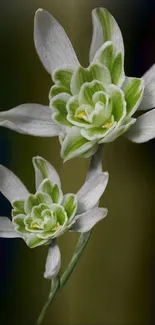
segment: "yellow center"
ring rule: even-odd
[[[56,231],[62,227],[59,225],[58,225],[52,229],[55,231]]]
[[[108,130],[112,125],[112,122],[107,122],[105,125],[105,126]]]
[[[32,227],[33,228],[41,229],[40,225],[38,223],[34,223]]]
[[[81,119],[86,116],[86,113],[84,111],[79,113],[75,116],[80,119]]]

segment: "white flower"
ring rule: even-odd
[[[37,136],[59,136],[61,147],[61,157],[66,160],[78,156],[88,157],[94,154],[97,150],[99,144],[113,141],[120,135],[125,133],[126,137],[132,141],[138,143],[145,142],[155,137],[155,109],[151,109],[155,106],[155,65],[141,78],[136,78],[126,77],[124,71],[124,46],[121,32],[114,18],[106,9],[101,8],[97,8],[92,11],[93,27],[93,33],[90,51],[90,64],[88,68],[83,68],[80,64],[72,46],[62,26],[46,11],[38,9],[35,16],[34,31],[34,39],[37,52],[45,68],[51,76],[54,83],[50,91],[49,98],[50,102],[49,107],[36,104],[24,104],[5,112],[0,112],[0,125],[4,126],[19,132]],[[138,110],[150,110],[136,119],[134,113]]]
[[[55,239],[68,230],[78,232],[87,232],[99,221],[107,215],[107,209],[98,207],[99,200],[107,185],[108,179],[108,173],[102,172],[99,159],[97,163],[99,167],[96,168],[95,159],[86,181],[80,190],[75,194],[70,193],[63,195],[60,180],[56,171],[52,165],[41,157],[34,157],[33,162],[35,173],[36,194],[31,194],[18,178],[18,177],[5,167],[0,164],[0,190],[3,194],[10,202],[12,206],[12,222],[6,217],[0,217],[0,237],[4,237],[8,238],[19,237],[23,238],[28,246],[32,248],[42,245],[50,244],[46,267],[45,277],[49,278],[57,274],[60,268],[61,262],[60,252]]]

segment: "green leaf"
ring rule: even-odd
[[[37,190],[42,181],[47,178],[51,180],[52,182],[53,183],[57,183],[60,188],[61,186],[61,184],[59,176],[56,170],[55,169],[48,161],[41,157],[37,156],[35,158],[34,156],[32,160],[35,171],[35,176],[36,190]]]
[[[104,128],[100,127],[100,128],[95,127],[91,129],[88,130],[84,129],[81,130],[81,133],[87,140],[92,141],[96,140],[97,141],[101,139],[111,132],[116,125],[116,122],[112,123],[111,123],[109,128]]]
[[[97,80],[103,83],[104,84],[109,84],[111,83],[111,79],[110,74],[107,68],[103,65],[99,63],[93,63],[87,68],[79,67],[73,75],[71,82],[71,91],[73,95],[75,95],[79,93],[81,88],[84,83],[88,83],[94,81],[92,80]]]
[[[125,83],[124,83],[122,88],[124,92],[127,105],[127,115],[130,117],[134,114],[141,102],[143,98],[144,88],[144,82],[142,79],[138,78],[136,78],[126,77]]]
[[[106,84],[110,84],[111,82],[111,77],[109,71],[106,66],[105,66],[102,64],[92,63],[90,66],[90,71],[92,75],[92,80],[96,79],[97,80],[101,82],[106,85]]]
[[[104,9],[102,10],[101,8],[97,8],[96,11],[97,14],[100,22],[103,29],[104,36],[104,40],[105,42],[109,40],[111,40],[112,28],[112,17],[110,13],[109,14],[108,10]]]
[[[100,102],[98,102],[97,104],[96,102],[95,108],[92,112],[89,117],[91,124],[92,122],[93,127],[101,127],[105,125],[106,128],[109,128],[109,122],[111,125],[111,122],[113,121],[109,120],[111,116],[112,109],[112,105],[109,104],[109,107],[108,105],[104,105]],[[107,127],[106,125],[107,123]]]
[[[49,94],[49,100],[50,100],[54,97],[61,93],[66,93],[71,94],[70,90],[67,89],[61,86],[55,85],[51,87]]]
[[[81,156],[81,157],[86,158],[88,158],[92,156],[97,152],[98,148],[98,144],[96,143],[93,147],[82,155]]]
[[[63,195],[61,190],[56,183],[55,185],[54,183],[52,192],[51,196],[54,203],[59,203],[60,204],[62,200],[62,197]]]
[[[111,95],[112,101],[112,115],[114,116],[114,120],[117,122],[120,122],[126,115],[126,104],[123,91],[121,89],[114,85],[110,85],[108,89],[108,93]]]
[[[45,205],[41,204],[40,205],[33,208],[31,213],[33,220],[30,218],[29,217],[25,219],[26,227],[27,225],[27,230],[30,230],[31,232],[42,233],[48,231],[55,232],[57,225],[57,217],[56,213],[53,213],[52,210],[52,206],[49,207]]]
[[[60,86],[66,88],[69,92],[70,90],[70,84],[72,76],[74,71],[70,69],[56,69],[52,75],[52,78],[55,83]]]
[[[61,227],[63,225],[67,222],[68,219],[66,211],[65,212],[64,207],[58,204],[52,204],[51,209],[52,212],[56,214],[57,221]]]
[[[124,57],[124,47],[122,35],[119,27],[115,19],[114,18],[107,9],[103,8],[97,8],[92,11],[93,25],[93,34],[91,46],[90,51],[90,61],[91,63],[94,57],[94,56],[97,51],[102,45],[104,43],[108,41],[112,41],[114,44],[116,51],[121,51]]]
[[[89,120],[89,114],[93,109],[93,107],[85,104],[78,107],[74,113],[75,114],[68,114],[67,117],[68,121],[72,124],[81,128],[83,127],[87,128],[91,128],[92,127]]]
[[[38,190],[47,194],[50,196],[53,202],[53,203],[57,203],[61,204],[63,196],[62,191],[57,184],[53,184],[49,179],[45,179],[40,185]]]
[[[104,65],[110,70],[113,58],[114,58],[115,51],[114,48],[114,44],[110,41],[108,41],[104,43],[98,51],[97,51],[93,60],[93,62],[99,62]]]
[[[15,216],[19,214],[25,214],[24,207],[24,202],[26,201],[20,200],[16,200],[18,201],[14,201],[13,200],[12,205],[14,209],[12,211],[12,216]]]
[[[66,136],[63,142],[61,150],[61,157],[66,160],[65,161],[74,157],[79,156],[85,153],[94,146],[94,145],[96,141],[93,141],[91,142],[87,140],[81,135],[80,130],[78,127],[72,127],[71,129]]]
[[[66,107],[67,111],[69,114],[73,114],[74,115],[76,110],[79,106],[78,96],[74,95],[76,96],[72,96],[67,103]]]
[[[69,94],[65,93],[60,93],[60,94],[54,97],[50,102],[50,106],[56,110],[56,112],[52,114],[52,119],[56,122],[61,125],[70,126],[72,126],[71,125],[67,119],[67,114],[66,105],[68,101],[71,96]]]
[[[93,97],[92,100],[93,98],[93,103],[95,104],[99,102],[100,102],[104,105],[106,105],[109,100],[109,95],[102,91],[97,91],[99,92],[94,93]]]
[[[34,195],[29,195],[28,199],[26,200],[24,205],[25,213],[28,215],[30,215],[33,207],[36,206],[37,206],[42,203],[48,205],[52,204],[53,203],[52,200],[49,195],[48,195],[44,193],[40,193],[38,192]]]
[[[117,54],[113,60],[112,65],[110,71],[111,73],[112,83],[119,86],[120,87],[121,87],[125,78],[124,73],[124,66],[123,57],[121,52],[117,53]]]
[[[12,221],[15,226],[15,230],[22,233],[23,234],[24,234],[28,233],[26,229],[25,228],[24,220],[25,220],[26,215],[20,214],[18,216],[14,216],[12,220]]]
[[[68,101],[67,106],[68,115],[67,116],[67,120],[73,125],[81,127],[85,127],[87,128],[91,127],[91,126],[88,120],[87,115],[87,111],[91,110],[94,108],[91,106],[86,104],[81,106],[79,105],[78,96],[74,96]]]
[[[67,114],[59,113],[59,112],[57,113],[53,113],[52,116],[53,121],[54,121],[59,124],[67,127],[71,127],[73,125],[68,121],[67,116]]]
[[[42,212],[49,209],[49,206],[43,203],[41,203],[38,205],[33,207],[31,213],[31,218],[34,219],[39,219],[43,220]]]
[[[31,224],[33,220],[32,217],[28,216],[26,216],[24,220],[25,227],[28,232],[32,232],[31,229]],[[38,230],[37,231],[38,233]]]
[[[84,68],[81,66],[74,72],[71,82],[71,91],[73,95],[74,95],[78,94],[80,90],[82,85],[86,82],[91,82],[92,80],[92,75],[88,68]]]
[[[46,161],[40,157],[34,157],[33,160],[33,162],[37,168],[40,172],[42,176],[43,179],[48,178],[48,167]]]
[[[21,211],[23,214],[24,212],[24,202],[26,201],[22,200],[16,200],[18,201],[13,201],[12,204],[13,208],[14,208]]]
[[[106,90],[104,88],[104,87],[101,82],[95,80],[90,83],[85,83],[82,87],[79,94],[79,101],[80,105],[84,104],[93,105],[93,101],[92,98],[95,92],[102,91]]]
[[[35,233],[31,234],[27,237],[26,242],[27,245],[31,248],[35,248],[35,247],[43,245],[47,243],[49,241],[47,240],[48,239],[44,240],[40,238],[35,234],[33,234]]]
[[[128,130],[132,124],[134,124],[136,121],[137,120],[133,118],[131,118],[129,119],[126,122],[122,121],[123,124],[122,125],[118,123],[117,123],[115,128],[110,133],[105,136],[105,138],[99,141],[100,145],[102,143],[108,143],[113,141],[118,137]]]
[[[11,213],[12,217],[18,216],[21,212],[20,210],[12,209]]]
[[[66,105],[71,96],[69,94],[65,93],[61,93],[59,94],[53,98],[50,102],[50,106],[56,110],[58,112],[63,113],[61,114],[66,114],[67,110],[66,112]]]
[[[95,105],[95,109],[91,112],[89,119],[89,121],[94,125],[92,126],[98,127],[102,126],[107,122],[112,122],[108,120],[111,118],[112,109],[112,101],[111,97],[107,94],[101,91],[97,92],[93,95],[93,101]]]
[[[68,193],[69,194],[64,195],[62,204],[64,208],[67,213],[68,218],[71,220],[75,215],[77,208],[77,200],[76,195]]]

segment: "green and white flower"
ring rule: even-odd
[[[3,194],[10,202],[12,206],[12,221],[6,217],[0,217],[0,237],[4,237],[8,238],[19,237],[23,238],[28,246],[32,248],[42,245],[50,244],[50,246],[47,260],[46,277],[52,277],[58,272],[61,263],[60,258],[60,252],[55,239],[67,231],[84,232],[88,231],[99,221],[107,215],[107,209],[98,207],[99,200],[107,185],[108,179],[108,174],[95,166],[88,174],[87,180],[82,187],[76,194],[68,193],[64,195],[63,194],[59,177],[55,169],[51,164],[41,157],[33,157],[33,164],[35,171],[35,175],[36,193],[32,195],[18,178],[18,177],[5,167],[0,164],[0,190]]]
[[[124,133],[131,141],[139,143],[147,141],[155,137],[155,109],[151,109],[155,106],[155,65],[141,78],[134,78],[125,76],[124,67],[124,47],[122,35],[118,25],[113,17],[106,9],[101,8],[97,8],[92,11],[93,27],[93,32],[92,41],[90,49],[90,65],[86,68],[81,66],[70,42],[62,26],[46,11],[38,9],[35,16],[34,29],[34,39],[37,52],[45,68],[51,76],[54,84],[51,88],[49,95],[49,107],[35,104],[24,104],[5,112],[0,112],[0,125],[7,127],[19,132],[39,136],[59,136],[61,147],[61,157],[66,160],[78,156],[88,157],[94,154],[101,143],[111,142]],[[150,110],[150,111],[136,118],[134,113],[138,110]]]

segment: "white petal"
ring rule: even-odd
[[[30,135],[37,136],[48,137],[55,136],[59,134],[61,129],[51,118],[52,112],[50,108],[50,107],[42,105],[36,104],[23,104],[7,111],[0,112],[0,126],[6,127],[17,132]]]
[[[89,178],[86,181],[79,191],[78,191],[76,195],[77,195],[78,208],[77,211],[78,213],[82,213],[88,210],[93,208],[98,202],[105,189],[107,185],[109,176],[107,172],[101,173],[94,171],[94,174]]]
[[[97,8],[92,11],[93,32],[92,40],[90,50],[90,62],[92,62],[95,55],[98,49],[102,46],[104,42],[108,41],[112,41],[114,43],[116,50],[121,51],[124,58],[124,47],[122,35],[119,27],[116,21],[112,15],[106,9],[102,8]]]
[[[142,78],[144,81],[145,85],[143,99],[138,109],[139,110],[146,110],[151,109],[155,107],[155,63],[142,77]]]
[[[59,176],[56,170],[55,169],[48,161],[41,157],[37,156],[35,158],[34,156],[32,160],[35,171],[35,178],[36,190],[37,190],[42,181],[46,178],[50,179],[52,182],[52,183],[56,184],[55,183],[61,188],[61,184]]]
[[[22,200],[26,199],[29,194],[29,193],[25,186],[24,185],[14,173],[5,167],[1,165],[0,166],[0,190],[5,197],[11,202],[15,200]]]
[[[56,277],[60,269],[61,265],[61,256],[59,248],[55,240],[53,240],[49,247],[49,249],[47,257],[45,269],[44,276],[47,279],[53,279],[51,278]]]
[[[92,177],[94,173],[98,172],[101,173],[102,171],[102,149],[103,149],[102,145],[100,145],[96,153],[92,156],[89,168],[87,173],[86,180],[87,180]]]
[[[88,211],[77,216],[77,220],[76,221],[72,226],[70,230],[72,231],[81,232],[86,232],[92,229],[95,224],[101,220],[107,215],[108,211],[106,208],[95,208],[93,209]]]
[[[79,62],[76,56],[75,52],[69,39],[61,25],[58,22],[51,14],[46,11],[42,9],[38,9],[36,12],[34,22],[34,39],[36,50],[39,56],[42,63],[47,71],[52,75],[53,70],[60,67],[64,65],[72,65],[78,66]]]
[[[14,230],[14,226],[10,220],[6,217],[0,217],[0,237],[7,238],[19,238],[21,237],[19,233],[18,233]]]
[[[146,142],[155,137],[155,109],[152,110],[138,117],[135,123],[125,135],[127,138],[133,142],[137,143],[141,143]]]

